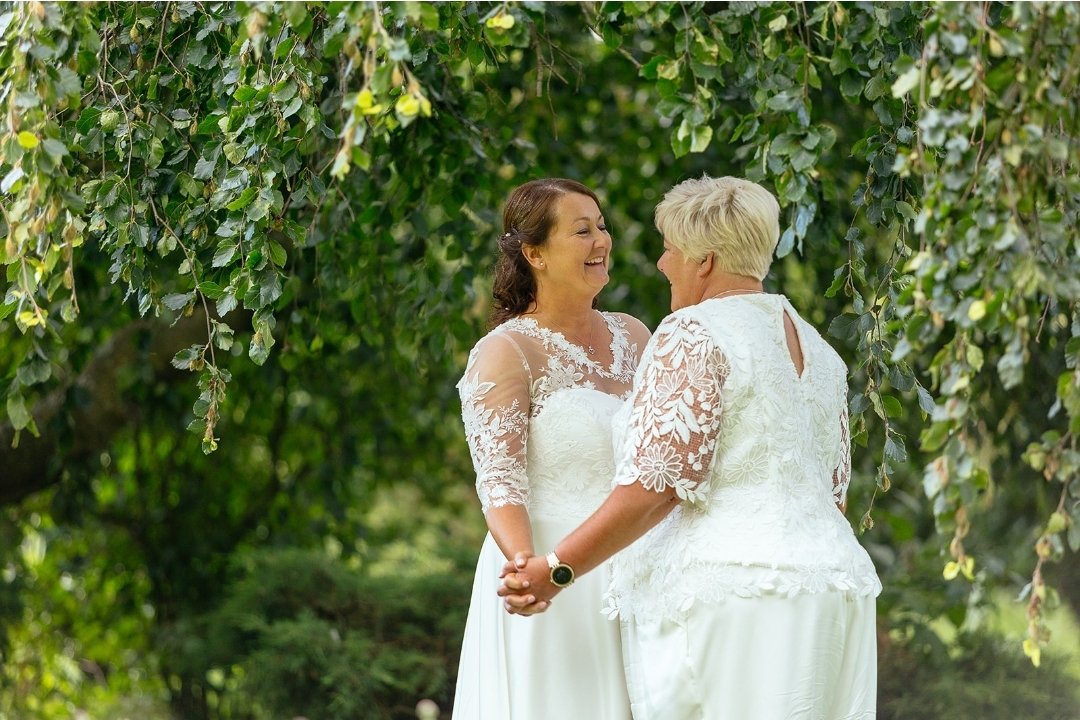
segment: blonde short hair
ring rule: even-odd
[[[684,254],[689,260],[701,261],[712,252],[715,265],[722,271],[763,280],[768,272],[779,237],[779,205],[774,196],[763,187],[747,180],[733,177],[711,178],[707,176],[683,181],[668,191],[655,209],[655,223],[665,240]]]

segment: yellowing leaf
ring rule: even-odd
[[[370,115],[377,114],[383,111],[384,107],[381,103],[375,103],[373,92],[369,89],[364,89],[357,95],[356,106],[363,115]]]
[[[1056,534],[1066,529],[1068,525],[1069,519],[1063,512],[1054,512],[1050,517],[1046,530],[1046,534]]]
[[[968,316],[970,320],[976,322],[985,317],[987,311],[985,302],[981,300],[977,300],[968,308]]]
[[[969,556],[963,562],[960,567],[962,574],[970,581],[974,581],[973,569],[974,567],[974,558]]]
[[[786,15],[779,15],[768,23],[769,30],[776,32],[780,31],[787,27],[788,21]]]
[[[19,145],[26,149],[34,149],[39,145],[39,141],[36,135],[27,131],[20,131],[17,137]]]
[[[917,67],[912,67],[900,76],[893,84],[891,88],[893,98],[903,98],[911,90],[919,84],[920,72]]]
[[[1029,638],[1023,641],[1023,649],[1024,653],[1031,661],[1035,667],[1039,667],[1041,659],[1041,650],[1036,642]]]
[[[1017,145],[1009,145],[1004,151],[1004,155],[1006,162],[1013,166],[1019,166],[1022,160],[1023,151],[1021,146]]]
[[[944,566],[943,573],[944,580],[952,580],[956,578],[961,570],[959,564],[954,561],[950,561]]]
[[[413,117],[420,113],[420,104],[416,98],[412,94],[407,94],[401,96],[398,100],[395,107],[396,111],[402,115],[408,117]]]
[[[21,553],[25,564],[31,568],[35,568],[43,562],[46,554],[46,540],[41,534],[31,529],[26,535],[20,547]]]
[[[500,13],[486,20],[486,27],[494,29],[511,29],[515,24],[515,19],[512,14],[504,13]]]

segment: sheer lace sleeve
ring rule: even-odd
[[[530,403],[529,387],[531,383],[528,365],[512,339],[498,334],[483,339],[472,352],[464,375],[458,385],[462,406],[463,423],[476,474],[476,487],[483,511],[506,505],[528,505],[529,496],[526,469],[526,448]]]
[[[833,498],[838,506],[843,507],[846,503],[847,490],[850,482],[851,468],[850,434],[848,410],[845,397],[842,405],[840,417],[840,437],[841,445],[840,459],[838,465],[834,470],[832,492]]]
[[[728,360],[697,321],[685,317],[671,316],[661,324],[644,352],[640,374],[630,402],[629,428],[618,459],[615,482],[623,485],[639,482],[647,489],[660,492],[673,488],[680,499],[700,504],[708,494],[706,480],[717,439],[723,407],[722,388],[731,371]]]

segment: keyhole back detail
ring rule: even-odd
[[[790,358],[797,376],[802,379],[804,371],[804,360],[802,347],[797,328],[788,313],[786,309],[782,312],[786,343]]]

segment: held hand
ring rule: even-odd
[[[504,599],[504,606],[510,614],[532,615],[545,610],[560,589],[551,584],[549,567],[545,557],[534,556],[526,560],[523,567],[514,570],[518,563],[509,563],[497,594]]]
[[[530,595],[508,595],[503,600],[504,609],[510,614],[515,615],[530,616],[542,613],[550,607],[552,601],[536,601],[534,596]]]
[[[525,568],[530,558],[534,557],[534,554],[524,551],[520,551],[515,554],[514,559],[505,563],[499,577],[504,578],[510,574],[515,573]],[[527,583],[523,587],[527,587]]]

